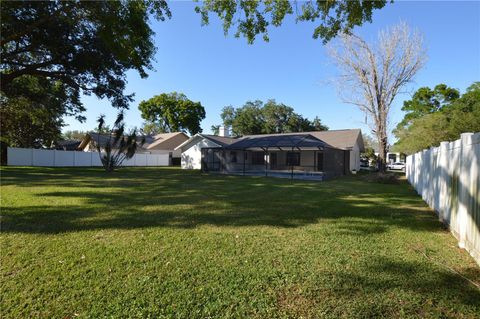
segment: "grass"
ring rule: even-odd
[[[207,175],[178,169],[130,168],[109,174],[94,168],[8,168],[1,169],[1,263],[0,314],[2,318],[41,317],[45,318],[162,317],[174,318],[247,317],[257,318],[424,317],[478,318],[480,311],[480,290],[461,276],[480,283],[480,270],[468,254],[458,248],[455,240],[405,181],[395,185],[371,183],[359,176],[324,182],[293,181],[273,178]]]

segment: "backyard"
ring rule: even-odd
[[[466,252],[458,248],[455,240],[421,199],[403,179],[397,184],[381,184],[365,180],[362,176],[347,177],[325,182],[294,181],[274,178],[210,175],[170,168],[127,168],[108,174],[98,168],[29,168],[7,167],[1,169],[1,313],[3,318],[145,317],[192,318],[227,317],[294,318],[343,317],[428,317],[477,318],[480,311],[480,290],[474,285],[480,283],[480,268]]]

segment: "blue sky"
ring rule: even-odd
[[[212,18],[209,26],[201,26],[199,15],[194,12],[195,2],[169,2],[173,18],[164,22],[152,21],[152,27],[156,33],[155,40],[158,50],[154,64],[155,71],[151,72],[148,78],[142,79],[134,72],[128,72],[127,93],[135,93],[135,100],[125,114],[128,127],[140,127],[143,121],[137,106],[140,101],[162,93],[175,91],[185,93],[189,99],[201,102],[206,110],[206,118],[202,123],[203,132],[209,133],[211,125],[221,123],[219,115],[222,108],[227,105],[240,106],[249,100],[266,100],[272,98],[291,106],[299,113],[310,118],[318,115],[330,129],[360,128],[367,133],[371,132],[364,122],[365,116],[353,106],[341,103],[334,88],[329,82],[336,73],[336,68],[330,63],[324,46],[321,41],[312,39],[314,23],[295,23],[291,17],[280,28],[270,28],[270,42],[266,43],[260,38],[252,45],[248,45],[245,39],[233,37],[233,32],[225,38],[219,20]],[[403,118],[401,107],[404,100],[409,99],[413,91],[423,86],[433,87],[440,82],[464,91],[473,81],[480,81],[480,2],[438,1],[402,1],[391,4],[375,12],[372,21],[354,30],[365,38],[374,40],[379,30],[402,21],[407,22],[411,27],[418,28],[424,35],[429,58],[427,64],[417,75],[414,82],[406,89],[407,93],[396,97],[390,117],[390,129]],[[90,130],[96,126],[96,118],[101,114],[106,114],[108,122],[114,122],[116,111],[107,100],[100,100],[92,96],[86,96],[82,98],[87,110],[85,123],[79,123],[73,118],[67,118],[64,130]]]

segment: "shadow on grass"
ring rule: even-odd
[[[100,169],[84,168],[67,169],[51,168],[10,168],[2,170],[2,185],[41,189],[33,194],[32,201],[15,207],[2,207],[3,222],[2,231],[9,232],[48,233],[115,228],[124,229],[159,227],[192,228],[204,225],[225,226],[252,226],[295,227],[326,221],[338,223],[336,229],[346,235],[368,235],[387,231],[391,227],[402,227],[420,231],[441,231],[440,225],[422,202],[407,185],[380,185],[353,178],[345,178],[327,182],[293,181],[273,178],[208,175],[176,169],[123,169],[109,175]],[[49,201],[58,204],[45,205]]]

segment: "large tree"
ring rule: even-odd
[[[325,43],[333,38],[340,32],[349,32],[353,27],[361,25],[366,22],[371,22],[372,14],[375,9],[383,8],[386,4],[387,0],[371,0],[367,1],[357,0],[339,0],[333,1],[319,0],[313,1],[261,0],[257,1],[245,0],[204,0],[194,9],[201,14],[203,24],[208,24],[210,19],[210,13],[215,14],[222,22],[225,35],[231,28],[236,28],[235,37],[244,36],[249,43],[253,43],[257,35],[261,35],[265,41],[269,40],[268,32],[269,26],[279,27],[288,15],[296,15],[296,21],[304,21],[316,23],[313,35],[314,38],[321,38]]]
[[[398,139],[394,146],[395,150],[410,154],[434,146],[438,146],[442,141],[457,140],[463,132],[480,132],[480,82],[474,82],[461,97],[458,97],[458,91],[454,89],[449,90],[455,94],[447,102],[443,102],[441,107],[436,107],[438,104],[435,99],[429,100],[421,99],[424,103],[419,103],[419,96],[424,96],[424,92],[434,92],[439,87],[447,87],[443,85],[438,86],[433,90],[426,88],[419,89],[413,96],[412,100],[406,101],[405,104],[410,105],[420,105],[415,110],[406,114],[404,119],[401,124],[405,122],[406,124],[397,126],[394,133]],[[413,113],[417,115],[414,117],[408,116]],[[418,109],[426,111],[420,113]]]
[[[355,105],[366,114],[366,119],[378,141],[379,147],[379,169],[383,172],[386,168],[385,162],[388,144],[387,124],[391,106],[396,96],[405,85],[411,82],[417,72],[424,64],[426,60],[426,54],[423,44],[423,38],[418,32],[412,31],[404,22],[379,33],[378,41],[374,43],[368,43],[355,34],[342,34],[337,44],[331,45],[329,52],[333,60],[341,71],[337,81],[339,94],[344,102]]]
[[[188,132],[193,135],[202,131],[200,124],[205,117],[205,110],[200,102],[195,102],[190,100],[182,93],[173,92],[171,93],[164,93],[153,97],[146,101],[142,101],[139,105],[139,109],[143,118],[149,122],[158,125],[159,130],[165,132],[178,132],[176,131]]]
[[[63,125],[62,116],[73,115],[82,122],[84,108],[80,99],[81,94],[93,94],[100,98],[109,98],[114,107],[126,108],[134,95],[125,93],[126,71],[133,69],[137,71],[141,77],[146,77],[156,50],[153,40],[153,32],[149,25],[149,16],[161,20],[171,15],[165,0],[157,1],[6,1],[2,2],[0,47],[1,51],[0,92],[2,100],[2,114],[8,113],[10,118],[1,122],[6,125],[3,132],[12,137],[18,134],[20,127],[33,123],[43,123],[41,128],[24,131],[20,141],[15,141],[14,145],[33,146],[31,141],[52,139],[54,135],[45,136],[45,128],[57,135]],[[52,99],[64,99],[64,104],[61,108],[56,101],[52,104]]]
[[[318,116],[312,121],[295,112],[293,108],[282,103],[277,103],[275,100],[271,99],[264,103],[260,100],[250,101],[246,102],[242,107],[236,108],[229,106],[223,108],[221,115],[223,125],[232,127],[232,134],[237,135],[266,134],[295,132],[314,131],[328,130],[328,127],[323,124]],[[218,126],[212,126],[212,131],[216,132]]]
[[[29,76],[23,76],[14,80],[10,87],[12,95],[9,98],[0,92],[0,136],[2,142],[9,146],[22,147],[32,147],[49,146],[61,137],[61,128],[63,124],[62,116],[71,112],[71,105],[76,102],[65,91],[65,85],[61,82],[52,82],[46,79]]]

